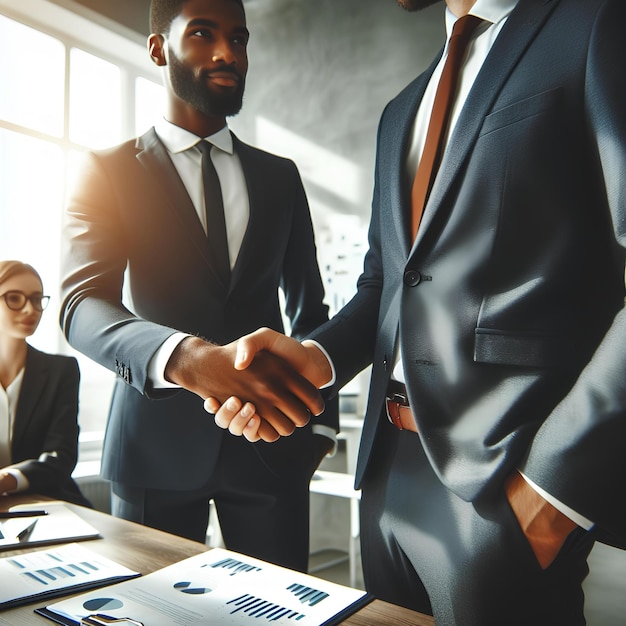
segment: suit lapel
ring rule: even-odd
[[[258,258],[257,251],[258,247],[264,245],[264,231],[268,226],[268,213],[263,204],[263,194],[256,190],[263,190],[264,178],[264,172],[259,161],[254,157],[254,153],[249,146],[241,141],[231,132],[235,151],[239,157],[246,183],[249,205],[249,219],[239,252],[231,274],[231,287],[236,284],[239,277],[246,267],[255,266]]]
[[[424,238],[433,222],[433,218],[441,208],[472,147],[475,143],[485,118],[491,109],[507,79],[524,53],[559,0],[521,0],[508,18],[485,61],[468,96],[450,140],[430,195],[412,252],[416,249]]]
[[[209,265],[216,282],[226,291],[227,287],[221,281],[210,253],[207,238],[194,206],[164,146],[153,128],[138,138],[136,147],[139,151],[136,157],[152,178],[156,189],[162,192],[154,194],[163,198],[179,218],[192,244],[197,250],[206,264]]]
[[[383,213],[382,219],[386,219],[390,214],[398,240],[397,249],[403,251],[402,260],[406,260],[409,250],[409,239],[408,234],[409,223],[407,214],[410,210],[410,189],[405,191],[405,160],[418,107],[422,99],[429,80],[441,56],[443,48],[432,63],[430,67],[417,78],[410,87],[397,97],[389,106],[394,108],[388,112],[392,121],[386,125],[386,140],[383,148],[379,142],[378,159],[381,164],[385,164],[385,171],[381,174],[388,178],[378,184],[382,185],[389,185],[392,211]],[[387,153],[380,153],[383,149]]]
[[[13,436],[13,448],[17,447],[21,440],[28,430],[36,406],[47,383],[50,374],[48,365],[44,359],[40,357],[39,353],[29,346],[27,354],[24,376],[19,395],[15,420]]]

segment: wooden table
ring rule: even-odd
[[[74,505],[67,505],[86,521],[99,530],[103,538],[82,542],[90,549],[131,569],[147,574],[181,560],[210,549],[204,545],[90,509]],[[379,600],[375,600],[342,622],[346,626],[434,626],[433,618]],[[40,605],[35,603],[29,605],[0,612],[0,624],[10,624],[14,626],[44,626],[52,623],[32,611]],[[21,496],[5,496],[0,499],[0,510],[5,510],[17,504],[34,504],[46,499]],[[30,550],[12,550],[5,552],[0,552],[0,556],[24,553]]]

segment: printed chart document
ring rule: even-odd
[[[42,545],[48,545],[56,543],[67,543],[85,539],[91,539],[100,537],[99,531],[81,518],[63,503],[59,501],[37,503],[33,505],[19,505],[11,508],[9,514],[14,513],[33,512],[46,514],[23,517],[0,518],[0,551]]]
[[[101,556],[78,544],[73,543],[58,547],[14,556],[8,556],[0,559],[0,610],[35,601],[40,601],[68,593],[125,580],[140,574]]]
[[[261,624],[312,626],[328,626],[338,623],[372,599],[367,593],[274,565],[224,549],[216,548],[184,560],[145,576],[55,603],[36,611],[60,624],[79,625],[82,618],[95,614],[102,614],[115,618],[126,618],[150,626],[234,625]]]

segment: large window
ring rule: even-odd
[[[46,292],[53,298],[39,328],[30,342],[44,351],[73,354],[79,359],[82,374],[80,407],[81,459],[92,449],[98,451],[106,419],[113,374],[72,350],[59,330],[59,237],[64,199],[78,161],[86,150],[110,146],[145,130],[152,125],[161,110],[162,89],[156,69],[152,67],[144,45],[96,24],[45,0],[0,0],[0,180],[0,259],[16,258],[30,263],[41,272]]]

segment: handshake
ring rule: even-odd
[[[295,428],[305,426],[309,421],[311,414],[318,415],[324,411],[324,402],[318,389],[331,382],[333,374],[331,365],[323,351],[313,342],[301,342],[267,328],[262,328],[225,346],[217,346],[197,337],[188,337],[181,342],[172,355],[165,371],[166,379],[202,397],[206,411],[215,414],[216,425],[253,442],[260,440],[271,442],[293,433]]]

